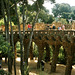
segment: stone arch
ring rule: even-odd
[[[55,31],[55,33],[53,33],[53,35],[49,33],[49,34],[47,34],[48,32],[46,33],[44,32],[40,34],[38,33],[38,34],[33,35],[34,37],[33,37],[33,41],[35,41],[35,43],[37,43],[38,46],[39,47],[39,53],[40,53],[40,55],[41,55],[41,52],[43,52],[43,48],[45,46],[45,42],[53,46],[57,49],[53,51],[55,51],[58,52],[58,50],[57,50],[58,48],[57,47],[61,46],[62,45],[64,47],[67,54],[67,64],[66,64],[67,66],[66,66],[66,72],[65,75],[67,74],[67,75],[70,75],[71,74],[71,67],[73,66],[71,64],[73,63],[71,61],[73,57],[71,57],[72,53],[75,53],[74,50],[75,49],[75,36],[74,36],[74,32],[70,32],[70,31],[59,31],[58,35],[57,32]],[[26,38],[26,40],[29,40],[29,38],[28,38],[29,35],[28,34],[26,35],[27,37],[25,37]],[[56,63],[53,64],[54,66],[51,66],[56,68],[56,66],[55,66],[56,65]],[[38,64],[41,61],[42,58],[41,59],[40,58],[38,60],[39,61]],[[55,70],[52,70],[54,72],[56,71],[56,69]],[[66,73],[69,72],[69,74]],[[45,35],[43,35],[44,33]],[[64,36],[65,34],[66,36]],[[73,35],[73,37],[71,37]],[[41,48],[40,46],[42,46]],[[71,58],[71,60],[69,60]],[[17,35],[15,37],[17,36],[18,37]],[[36,39],[35,39],[36,36]],[[41,57],[41,56],[38,56]],[[68,34],[66,35],[66,34]],[[67,36],[67,35],[69,35]],[[44,36],[46,36],[44,37]],[[68,48],[68,47],[70,47]],[[53,32],[53,31],[52,31]],[[72,34],[71,33],[72,33]],[[42,35],[41,35],[42,34]],[[70,37],[70,38],[69,38]],[[58,54],[58,53],[57,53]],[[55,65],[54,64],[55,64]]]
[[[13,37],[14,39],[13,38],[14,43],[15,55],[15,59],[17,56],[16,45],[17,42],[20,41],[19,36],[17,33],[13,35],[15,36]]]
[[[45,45],[44,41],[43,41],[41,36],[37,36],[39,37],[34,37],[33,41],[37,44],[38,48],[39,56],[38,57],[37,68],[40,68],[40,64],[42,59],[43,59],[43,54]]]

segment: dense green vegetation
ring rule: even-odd
[[[6,71],[2,70],[0,70],[0,74],[3,75],[9,75]]]
[[[4,25],[4,20],[2,18],[0,21],[0,26],[3,25]]]
[[[11,47],[9,43],[5,41],[5,37],[4,39],[3,35],[0,35],[0,53],[5,54],[9,53],[7,52],[11,50]]]
[[[42,8],[39,14],[37,22],[39,22],[39,19],[40,19],[40,22],[48,23],[51,24],[53,21],[58,21],[61,22],[62,24],[66,24],[69,23],[69,20],[72,19],[72,20],[75,20],[75,15],[74,14],[75,14],[75,9],[74,6],[71,7],[69,4],[62,3],[62,4],[55,4],[54,7],[52,8],[52,13],[53,13],[53,15],[50,15],[49,12],[44,6]],[[25,19],[27,18],[27,23],[32,23],[35,16],[36,16],[36,12],[35,12],[36,11],[34,7],[35,7],[35,4],[32,5],[28,5],[28,7],[27,8],[25,7],[24,9],[25,9]],[[22,17],[23,15],[22,14],[24,13],[22,11],[23,11],[22,4],[20,3],[20,5],[18,6],[18,14],[19,14],[20,24],[24,22],[22,22]],[[17,21],[16,21],[17,19],[16,19],[16,15],[14,14],[15,10],[12,8],[12,14],[14,14],[14,15],[11,15],[11,19],[14,24],[14,25],[17,25]],[[4,25],[4,20],[3,19],[2,20],[0,20],[0,25]],[[53,16],[53,15],[55,15]],[[35,10],[35,11],[34,11]]]
[[[53,13],[55,18],[61,18],[66,19],[66,20],[69,24],[69,20],[72,20],[70,21],[75,20],[75,16],[74,13],[75,15],[75,10],[74,6],[72,7],[68,4],[64,3],[58,4],[59,3],[55,4],[53,8],[52,9],[52,13]]]

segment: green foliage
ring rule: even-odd
[[[67,24],[67,23],[66,19],[62,18],[58,21],[61,22],[63,24]]]
[[[10,44],[4,40],[6,39],[1,35],[0,36],[0,40],[1,38],[0,43],[0,53],[4,53],[4,54],[8,53],[9,50],[11,50]]]
[[[48,19],[47,23],[50,24],[54,21],[54,19],[53,15],[49,15],[49,19]]]
[[[29,75],[29,65],[28,67],[25,63],[24,68],[24,75]],[[27,66],[27,67],[26,68],[26,66]]]
[[[52,62],[53,52],[51,45],[49,48],[50,48],[50,62]],[[46,48],[44,48],[43,59],[45,62],[46,60]]]
[[[37,45],[33,42],[33,55],[34,57],[38,57],[38,53],[39,55],[38,50],[38,49]]]
[[[43,10],[41,10],[39,14],[39,15],[38,19],[39,17],[42,21],[43,22],[47,23],[48,19],[49,19],[49,15]]]
[[[49,15],[49,11],[43,6],[44,0],[38,0],[36,1],[32,3],[34,4],[31,5],[27,4],[29,5],[25,6],[25,18],[27,18],[27,23],[31,23],[30,22],[32,23],[36,15],[36,12],[38,11],[38,7],[39,5],[40,11],[40,15],[39,13],[38,19],[41,19],[41,22],[48,23],[52,23],[54,21],[54,17],[51,15]],[[23,13],[23,10],[22,5],[21,3],[19,7],[18,5],[18,12],[20,16],[19,19],[22,17]],[[13,20],[16,24],[16,19],[14,18],[13,19]],[[54,2],[54,0],[53,1],[51,0],[48,1]],[[38,1],[38,5],[37,5],[37,1]],[[21,18],[20,22],[22,20]]]
[[[61,18],[61,20],[60,20],[62,24],[67,24],[67,23],[66,19]]]
[[[75,19],[75,11],[74,9],[70,16],[74,21]]]
[[[37,12],[38,10],[43,8],[43,6],[44,0],[38,0],[32,4],[32,9]]]
[[[44,50],[43,56],[43,60],[45,60],[46,54],[46,50]]]
[[[66,64],[65,63],[65,59],[63,47],[61,46],[60,50],[59,51],[58,59],[58,63]]]
[[[0,71],[0,75],[7,75],[9,74],[5,71],[1,69]]]
[[[12,23],[13,21],[16,26],[17,24],[17,23],[16,19],[17,21],[16,16],[13,16],[11,17]]]
[[[72,6],[71,9],[73,12],[75,10],[75,6]]]
[[[36,17],[36,12],[33,12],[27,11],[27,15],[28,21],[27,23],[33,22],[35,15]]]
[[[62,15],[63,12],[70,13],[71,11],[71,6],[70,5],[66,3],[62,3],[61,5],[60,3],[59,10]]]
[[[51,46],[50,47],[50,60],[52,63],[53,51],[53,50]]]
[[[20,51],[20,44],[19,40],[16,44],[16,50],[19,51]]]
[[[69,4],[64,3],[58,4],[59,3],[55,4],[55,5],[52,9],[52,11],[55,17],[57,17],[61,16],[61,18],[63,18],[67,20],[68,23],[68,20],[72,18],[74,21],[75,19],[75,8],[70,6]]]
[[[64,12],[62,14],[62,18],[66,19],[67,20],[71,18],[70,15],[72,13],[68,13]]]
[[[61,3],[63,4],[55,4],[55,5],[52,9],[52,11],[55,17],[59,16],[57,15],[62,15],[64,13],[70,13],[71,12],[71,8],[69,4]]]
[[[22,18],[21,13],[23,12],[20,12],[20,6],[18,6],[17,10],[19,17],[19,21],[21,25],[22,22]],[[15,14],[13,15],[11,15],[11,19],[14,24],[17,25],[17,18]]]
[[[0,25],[4,25],[4,19],[1,19],[0,21]]]
[[[16,44],[16,46],[17,56],[20,57],[20,44],[19,40]]]
[[[38,53],[39,54],[37,49],[33,51],[33,53],[34,57],[38,57]]]
[[[54,4],[56,5],[52,8],[52,12],[56,18],[59,14],[60,12],[59,8],[61,6],[59,5],[61,4]]]

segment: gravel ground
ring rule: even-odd
[[[41,71],[41,69],[37,69],[37,60],[33,59],[35,60],[29,60],[29,69],[30,67],[29,71],[29,75],[65,75],[65,65],[61,64],[57,64],[56,71],[56,73],[50,73],[51,65],[49,63],[45,63],[45,66],[44,71]],[[16,67],[17,75],[21,75],[20,72],[20,58],[17,58],[16,61],[16,65],[17,69]],[[2,64],[2,68],[7,71],[8,71],[7,66],[8,65],[4,63],[4,59],[3,57]],[[75,65],[74,65],[72,70],[72,74],[70,75],[75,75]],[[14,69],[13,67],[12,75],[14,75]]]

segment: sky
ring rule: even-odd
[[[75,6],[75,0],[56,0],[56,3],[60,3],[58,4],[63,3],[67,3],[71,6]],[[52,9],[54,5],[54,4],[49,3],[51,2],[47,2],[43,4],[45,5],[44,6],[49,10],[50,14],[52,14]]]

